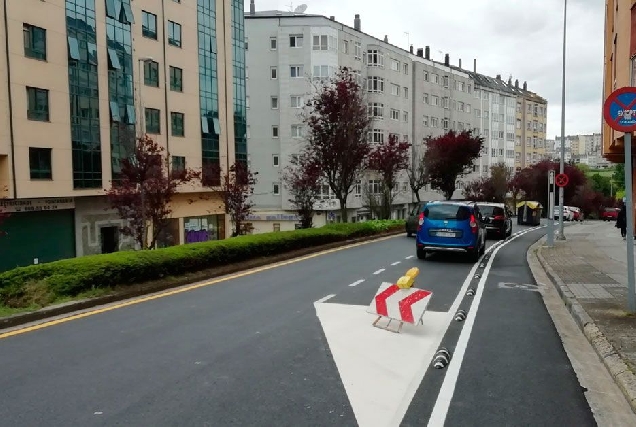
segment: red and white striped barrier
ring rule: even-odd
[[[383,282],[366,312],[379,316],[375,323],[382,317],[397,321],[416,325],[422,323],[422,318],[430,301],[432,296],[432,292],[415,288],[402,288],[395,284]]]

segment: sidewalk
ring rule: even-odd
[[[613,222],[588,221],[584,223],[570,226],[565,229],[566,241],[557,241],[554,247],[540,246],[536,254],[549,277],[554,281],[561,296],[579,326],[592,345],[636,413],[636,315],[632,315],[627,312],[627,287],[626,246]]]

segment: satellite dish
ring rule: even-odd
[[[294,13],[304,13],[307,9],[308,6],[305,4],[303,4],[295,8]]]

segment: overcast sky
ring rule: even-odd
[[[387,35],[391,43],[407,49],[410,41],[414,48],[430,46],[432,58],[442,61],[446,52],[450,54],[451,63],[456,65],[461,57],[463,68],[473,68],[473,58],[477,58],[477,71],[494,77],[500,73],[505,80],[512,74],[513,80],[528,81],[528,89],[548,99],[548,139],[560,134],[563,7],[564,0],[447,0],[439,1],[397,0],[294,0],[255,0],[257,10],[278,9],[288,11],[304,3],[308,6],[306,13],[326,15],[335,15],[337,21],[353,26],[354,15],[359,12],[363,31],[381,39]],[[601,118],[604,0],[568,0],[566,78],[566,134],[576,134],[600,132]],[[245,10],[249,11],[250,0],[245,0]]]

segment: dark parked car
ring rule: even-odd
[[[495,235],[500,239],[506,238],[512,235],[512,224],[511,213],[503,203],[478,203],[478,206],[481,212],[486,229],[488,234]]]
[[[476,262],[485,251],[486,243],[486,232],[480,211],[476,204],[468,202],[444,201],[440,202],[428,202],[419,217],[416,238],[416,254],[419,259],[426,259],[427,253],[438,252],[450,252],[467,254]]]
[[[423,210],[427,202],[425,201],[421,201],[416,205],[410,213],[406,221],[406,226],[405,224],[406,232],[407,236],[410,237],[417,232],[418,225],[418,221],[419,217]]]

